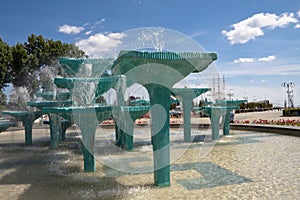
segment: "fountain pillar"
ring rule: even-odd
[[[56,149],[58,148],[58,144],[61,142],[60,139],[61,132],[62,132],[60,124],[61,124],[61,120],[59,115],[55,114],[53,114],[49,113],[48,116],[49,116],[50,130],[50,148],[52,149]]]
[[[95,148],[94,144],[95,140],[95,135],[98,124],[98,120],[95,112],[89,112],[91,111],[83,112],[78,112],[78,114],[76,110],[72,112],[77,125],[79,126],[81,132],[83,145],[81,149],[83,153],[84,161],[84,172],[92,172],[96,171],[96,165],[94,153],[95,153]]]
[[[184,130],[184,141],[187,142],[191,142],[191,115],[190,113],[192,109],[193,99],[210,90],[209,88],[173,88],[172,90],[175,96],[179,98],[182,102],[183,108]]]
[[[151,118],[151,136],[153,147],[154,172],[154,180],[157,186],[170,186],[170,145],[169,147],[170,139],[169,121],[170,119],[169,113],[170,103],[170,97],[171,93],[170,89],[165,87],[161,85],[153,84],[144,85],[148,91],[150,99],[151,108],[150,112]]]
[[[189,99],[185,100],[183,100],[183,111],[184,127],[184,141],[187,142],[191,142],[191,113],[190,115],[192,108],[192,101]]]
[[[2,114],[10,115],[16,118],[17,119],[22,121],[25,131],[25,144],[28,145],[32,145],[32,130],[33,122],[42,115],[42,111],[37,111],[33,112],[27,111],[3,111]]]
[[[228,112],[224,115],[223,120],[223,134],[225,135],[229,135],[230,129],[230,112]]]

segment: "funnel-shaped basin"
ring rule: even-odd
[[[172,91],[173,95],[174,95],[182,101],[183,107],[184,127],[184,141],[187,142],[191,142],[191,117],[190,113],[192,109],[192,103],[193,99],[210,90],[209,88],[173,88]]]
[[[60,62],[63,72],[64,72],[70,77],[82,77],[80,73],[82,72],[91,74],[90,75],[90,77],[99,77],[106,73],[106,69],[110,68],[113,61],[113,59],[98,59],[76,58],[69,58],[63,57],[59,59],[59,64]],[[86,69],[87,70],[89,71],[87,73]]]
[[[151,107],[151,137],[153,146],[154,178],[155,185],[162,186],[170,186],[170,151],[169,147],[170,141],[169,120],[170,98],[172,86],[193,72],[200,72],[207,68],[210,63],[217,59],[217,55],[213,53],[181,52],[183,53],[167,52],[155,52],[133,51],[121,51],[118,57],[115,61],[112,67],[112,74],[118,74],[125,75],[128,80],[143,85],[148,91]]]
[[[12,124],[11,122],[0,122],[0,132],[1,132],[9,128]]]
[[[173,95],[174,95],[179,98],[183,100],[187,99],[188,98],[189,100],[193,100],[195,98],[208,91],[210,91],[210,88],[173,88],[172,91],[173,91]]]
[[[64,101],[69,99],[71,95],[70,92],[60,92],[56,93],[52,92],[37,92],[36,91],[35,96],[40,97],[41,97],[46,100],[53,100]]]
[[[29,101],[28,103],[27,101],[27,106],[30,106],[38,108],[39,110],[43,110],[43,108],[48,107],[61,107],[68,106],[72,105],[72,101]]]
[[[141,117],[149,111],[150,107],[151,106],[121,106],[121,108],[116,107],[113,113],[113,117],[116,123],[116,145],[130,152],[133,148],[133,134],[134,124],[135,120]]]
[[[25,144],[27,145],[31,145],[32,143],[32,126],[34,121],[42,115],[42,111],[37,111],[33,112],[27,111],[3,111],[2,114],[6,115],[10,115],[17,119],[22,121],[25,128]]]
[[[126,75],[127,79],[131,80],[142,85],[150,83],[157,83],[166,87],[172,87],[176,83],[184,78],[188,75],[193,72],[200,72],[207,68],[213,61],[217,59],[217,54],[215,53],[182,52],[177,53],[175,52],[155,52],[133,51],[121,51],[118,57],[115,61],[112,67],[113,74],[119,74]]]
[[[213,104],[216,106],[224,106],[222,107],[226,106],[230,106],[228,107],[233,106],[238,106],[242,103],[244,103],[248,101],[246,100],[217,100],[217,102]]]
[[[54,83],[60,88],[65,88],[71,91],[76,88],[77,89],[83,85],[85,83],[94,83],[96,86],[96,90],[95,92],[96,96],[99,96],[103,94],[109,90],[110,88],[114,87],[120,78],[120,76],[109,76],[111,77],[93,78],[56,78],[54,79]]]

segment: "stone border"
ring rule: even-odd
[[[230,129],[233,130],[241,130],[250,131],[265,132],[281,134],[286,135],[295,136],[300,137],[300,127],[288,126],[274,125],[256,124],[230,124]]]

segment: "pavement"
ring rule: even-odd
[[[201,142],[189,144],[176,141],[172,147],[171,154],[180,156],[172,163],[171,180],[171,187],[161,188],[153,186],[153,173],[132,174],[128,173],[120,173],[102,162],[97,162],[97,171],[92,173],[83,173],[82,155],[79,146],[79,138],[74,130],[68,129],[66,141],[60,145],[58,149],[49,149],[49,127],[36,125],[33,130],[34,145],[30,146],[24,145],[24,131],[13,129],[0,133],[0,200],[17,200],[64,199],[68,200],[95,199],[141,199],[145,200],[162,199],[265,199],[298,199],[300,194],[299,169],[300,155],[300,141],[298,137],[284,136],[276,134],[268,134],[256,132],[233,131],[231,136],[222,137],[215,145]],[[137,151],[131,152],[138,155],[132,156],[129,151],[118,155],[115,149],[106,157],[106,153],[100,158],[119,158],[120,166],[127,166],[126,162],[131,161],[129,166],[135,167],[152,165],[151,159],[145,160],[145,154],[152,155],[151,148],[146,146]],[[265,112],[235,114],[235,120],[251,120],[265,119],[269,120],[288,119],[300,119],[299,117],[281,117],[282,113],[278,110]],[[192,123],[201,123],[206,124],[210,123],[209,118],[192,118]],[[172,118],[171,121],[181,122],[181,118]],[[110,145],[106,141],[103,145]]]

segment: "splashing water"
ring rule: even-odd
[[[29,106],[28,108],[26,104],[30,99],[30,95],[28,89],[25,87],[16,87],[15,86],[14,91],[10,96],[10,100],[9,102],[11,111],[12,110],[29,110]]]
[[[139,33],[138,34],[137,41],[137,45],[139,48],[144,47],[146,51],[147,50],[163,51],[164,49],[165,43],[164,45],[165,37],[165,29],[161,28],[157,28],[153,29],[151,28],[147,28],[149,29],[143,30]],[[148,48],[151,47],[151,49]]]
[[[90,106],[94,105],[95,101],[95,97],[96,89],[98,82],[92,81],[80,81],[81,80],[79,79],[87,78],[91,78],[92,76],[92,64],[83,64],[80,69],[79,72],[76,77],[79,81],[74,81],[74,87],[72,91],[72,99],[74,106],[80,106],[78,107],[86,106]]]

